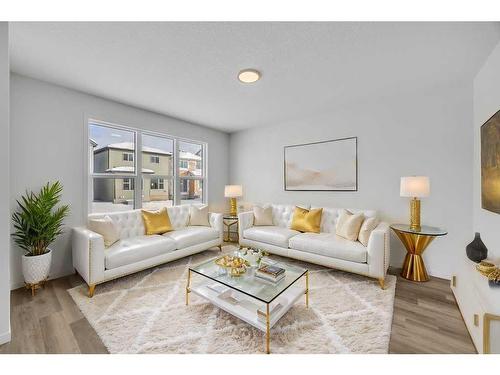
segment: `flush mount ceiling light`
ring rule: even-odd
[[[238,75],[238,78],[240,82],[245,83],[253,83],[259,80],[261,76],[260,72],[254,69],[245,69],[241,71],[240,71]]]

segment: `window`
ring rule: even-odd
[[[155,210],[163,207],[196,202],[204,202],[204,193],[203,188],[206,177],[203,167],[206,144],[181,140],[168,136],[90,120],[88,145],[89,161],[89,212],[107,212],[140,208]],[[178,160],[179,168],[174,167],[174,160]]]
[[[203,187],[205,176],[203,166],[204,148],[202,144],[194,143],[183,141],[178,141],[179,157],[179,167],[182,168],[179,173],[179,177],[181,185],[181,189],[180,190],[181,196],[180,200],[181,204],[199,202],[203,202]]]
[[[134,161],[133,154],[134,153],[123,153],[123,161],[128,161],[132,162]]]
[[[134,179],[128,178],[124,179],[123,180],[123,190],[127,191],[130,190],[134,190]]]
[[[157,190],[160,189],[164,189],[164,180],[160,178],[152,178],[151,181],[151,189]]]

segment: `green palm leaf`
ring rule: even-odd
[[[59,235],[63,233],[63,222],[69,213],[69,206],[65,205],[55,208],[60,203],[63,188],[59,181],[52,183],[48,183],[41,188],[38,194],[31,192],[27,192],[17,202],[18,206],[18,210],[12,214],[12,218],[15,230],[12,236],[16,244],[28,255],[40,255],[46,253],[48,247]]]

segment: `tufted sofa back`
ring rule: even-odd
[[[140,208],[135,210],[125,211],[94,214],[90,214],[88,218],[101,218],[105,216],[109,216],[117,226],[119,231],[120,239],[126,239],[146,234],[145,233],[145,229]],[[188,225],[189,219],[189,205],[181,205],[169,207],[167,209],[171,223],[174,229],[179,229]]]
[[[340,214],[341,208],[333,208],[323,207],[321,222],[321,226],[320,231],[327,233],[334,233],[336,229],[336,225]],[[353,209],[347,208],[347,210],[355,214],[359,213],[363,213],[365,217],[376,217],[376,211],[372,210],[367,210]],[[314,206],[310,209],[320,208],[322,207]]]
[[[273,222],[274,225],[286,228],[290,228],[293,216],[295,205],[271,204],[272,208]],[[304,208],[309,209],[309,206],[305,205],[298,205]]]

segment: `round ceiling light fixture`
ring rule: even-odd
[[[238,77],[239,81],[243,83],[253,83],[259,80],[261,76],[260,72],[254,69],[244,69],[239,72]]]

